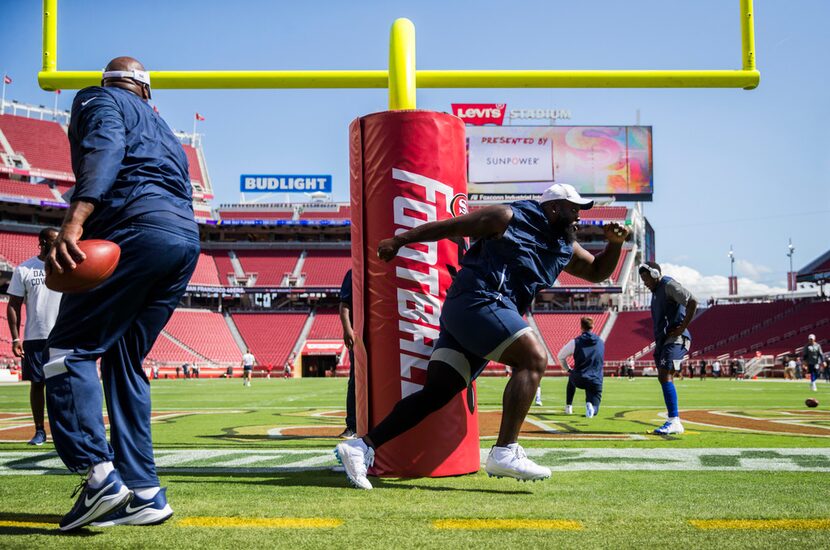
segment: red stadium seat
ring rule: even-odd
[[[308,313],[286,312],[288,313],[234,313],[232,317],[246,344],[260,364],[271,364],[277,367],[281,367],[289,356],[299,337],[301,331],[308,317]]]
[[[61,125],[56,122],[40,120],[10,115],[1,115],[0,120],[0,130],[15,152],[23,155],[31,168],[72,174],[69,145],[67,136]]]

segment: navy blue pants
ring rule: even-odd
[[[602,394],[602,383],[576,376],[569,376],[566,391],[566,405],[572,405],[575,394],[577,388],[586,390],[586,402],[591,403],[594,407],[595,413],[599,411]]]
[[[346,427],[351,430],[356,432],[356,405],[355,382],[355,369],[354,352],[350,349],[348,353],[350,362],[349,377],[347,387],[346,414]]]
[[[48,355],[47,340],[43,339],[41,340],[27,340],[23,342],[24,356],[22,360],[22,380],[31,382],[36,384],[40,384],[44,383],[43,365]]]
[[[112,277],[90,292],[63,295],[56,324],[49,337],[49,361],[45,366],[47,405],[52,435],[57,452],[66,466],[74,472],[82,472],[99,463],[111,460],[129,488],[155,487],[159,485],[152,449],[150,386],[141,364],[183,295],[198,259],[199,248],[198,235],[183,232],[168,231],[156,225],[134,223],[97,237],[114,241],[121,246],[120,262]],[[102,413],[102,399],[96,363],[99,358],[109,421],[112,446],[107,442]]]

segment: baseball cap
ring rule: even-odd
[[[544,203],[557,200],[565,200],[581,206],[581,209],[588,209],[592,208],[594,204],[593,200],[582,198],[573,186],[569,184],[563,184],[559,183],[551,186],[543,192],[542,196],[539,202]]]
[[[808,336],[808,340],[809,339],[815,340],[816,338],[817,337],[813,334],[811,334]]]

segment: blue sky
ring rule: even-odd
[[[732,69],[740,67],[739,0],[633,0],[622,2],[609,0],[516,2],[333,2],[305,2],[185,0],[167,1],[61,0],[59,18],[59,69],[96,70],[117,54],[138,57],[150,70],[219,69],[383,69],[387,66],[388,30],[395,17],[409,17],[416,26],[419,69]],[[507,103],[509,108],[563,108],[572,111],[572,124],[633,124],[639,108],[642,124],[654,126],[655,195],[645,212],[656,229],[658,261],[691,268],[701,278],[728,274],[727,250],[734,244],[740,274],[761,288],[785,286],[787,239],[793,237],[798,268],[830,248],[824,221],[830,219],[830,105],[827,99],[830,77],[820,64],[830,45],[824,24],[830,17],[830,2],[819,0],[756,0],[756,50],[762,80],[758,89],[625,90],[569,89],[419,90],[418,107],[446,112],[453,101]],[[153,100],[172,127],[190,131],[196,110],[207,118],[199,126],[218,203],[237,201],[240,173],[332,173],[336,200],[346,200],[348,185],[347,125],[356,116],[386,109],[386,90],[230,90],[188,91],[156,90]],[[40,1],[4,2],[3,35],[0,39],[0,69],[15,78],[6,98],[51,106],[54,96],[37,88],[41,41]],[[73,92],[60,95],[60,108],[70,108]]]

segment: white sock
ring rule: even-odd
[[[667,419],[671,422],[680,422],[680,420],[679,416],[675,417],[670,417]]]
[[[160,491],[160,487],[155,487],[135,489],[134,491],[136,496],[143,500],[147,500],[151,499]]]
[[[90,487],[95,488],[101,487],[107,477],[114,469],[114,468],[111,462],[102,462],[91,467],[88,473],[87,479]]]
[[[540,402],[542,393],[541,392],[541,387],[537,387],[535,399]]]

